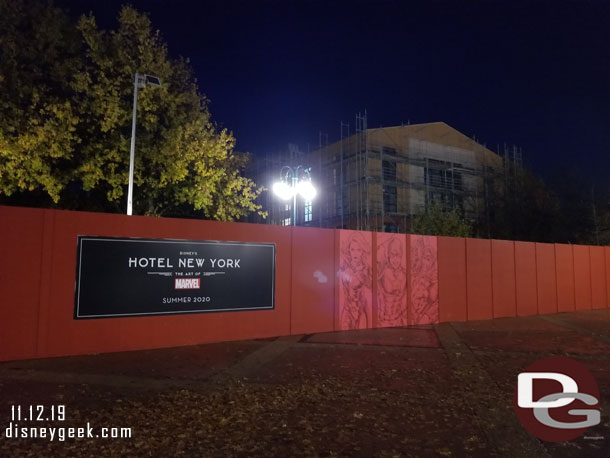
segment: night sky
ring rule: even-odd
[[[319,130],[327,133],[331,142],[339,138],[339,121],[349,122],[353,132],[356,113],[368,110],[368,127],[443,121],[495,150],[497,144],[516,144],[522,148],[525,162],[544,177],[563,169],[579,169],[601,183],[610,184],[610,1],[381,1],[180,1],[130,1],[136,8],[149,13],[154,27],[160,29],[172,56],[190,57],[201,91],[211,99],[210,109],[216,123],[233,131],[240,150],[259,154],[280,149],[290,141],[305,150],[317,147]],[[122,1],[56,0],[55,4],[67,8],[74,16],[91,10],[104,28],[113,26]]]

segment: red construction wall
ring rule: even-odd
[[[377,327],[414,325],[550,313],[610,306],[610,247],[594,247],[441,237],[204,221],[4,207],[0,207],[0,361],[8,360],[177,346],[209,342]],[[275,310],[269,310],[78,320],[73,320],[77,235],[256,242],[276,243]]]
[[[538,314],[548,314],[557,313],[557,289],[555,255],[554,244],[536,243],[537,290],[538,294]]]
[[[373,327],[404,326],[408,324],[407,298],[407,240],[404,234],[374,233],[376,249],[376,261],[373,266],[375,280],[374,284],[373,305],[374,312],[373,317]]]
[[[290,333],[291,231],[272,226],[235,224],[217,222],[103,214],[0,207],[1,235],[0,291],[2,300],[0,327],[0,360],[17,359],[186,345],[204,342],[283,335]],[[275,309],[266,311],[218,313],[83,320],[73,320],[77,240],[77,235],[87,235],[205,240],[276,242],[276,274]]]
[[[466,246],[467,295],[468,301],[468,320],[480,320],[493,318],[493,305],[491,255],[491,241],[482,239],[466,239]]]
[[[438,266],[437,237],[418,235],[408,235],[409,255],[409,305],[408,309],[409,323],[415,325],[439,323],[438,278]]]
[[[592,301],[591,280],[589,246],[580,246],[576,245],[573,247],[574,251],[575,296],[576,310],[588,310],[592,308]]]
[[[438,249],[439,319],[441,322],[456,321],[467,321],[466,261],[466,239],[462,238],[442,237],[438,237]]]
[[[538,314],[537,268],[536,259],[536,248],[535,243],[529,242],[514,242],[515,250],[515,266],[516,286],[517,316],[526,316]]]
[[[606,282],[607,302],[607,306],[610,307],[610,247],[604,247],[605,252],[606,274]]]
[[[604,247],[594,246],[590,246],[591,276],[592,306],[595,309],[604,308],[610,306],[608,300],[606,284],[606,272]]]
[[[515,259],[515,250],[514,243],[510,241],[491,240],[492,256],[492,279],[493,301],[493,317],[513,317],[517,315],[516,296]]]
[[[337,281],[338,297],[338,312],[336,316],[336,329],[342,330],[359,329],[364,329],[373,327],[372,319],[373,315],[372,299],[373,283],[373,238],[371,232],[344,230],[338,230],[338,277]]]
[[[273,226],[239,225],[217,222],[123,216],[81,213],[56,212],[53,276],[51,296],[53,303],[53,312],[47,320],[49,335],[64,335],[63,339],[50,338],[42,343],[50,354],[67,354],[73,348],[84,346],[87,351],[100,351],[100,340],[105,341],[101,347],[109,351],[117,349],[155,347],[191,344],[207,341],[232,340],[248,335],[259,337],[289,334],[290,324],[291,241],[291,232]],[[153,317],[73,321],[70,316],[73,306],[76,247],[75,242],[77,234],[109,236],[117,235],[135,237],[264,242],[276,242],[275,310],[181,315],[171,315],[158,320]]]
[[[0,336],[0,359],[17,359],[30,358],[36,355],[38,332],[38,307],[41,294],[41,262],[44,243],[49,250],[48,241],[43,239],[43,229],[45,222],[45,214],[41,211],[34,212],[16,207],[11,213],[2,213],[0,220],[0,229],[2,233],[0,240],[0,299],[1,303]]]
[[[569,312],[575,310],[574,258],[572,245],[567,245],[555,244],[555,251],[556,274],[557,284],[557,290],[558,312]]]
[[[292,229],[292,284],[290,334],[301,334],[317,332],[332,331],[334,327],[335,302],[334,300],[335,282],[336,277],[335,272],[334,256],[330,255],[335,251],[335,239],[333,230],[296,227]]]

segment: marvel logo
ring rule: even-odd
[[[200,278],[176,278],[175,281],[175,289],[200,289]]]

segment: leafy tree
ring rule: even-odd
[[[193,209],[209,219],[234,220],[262,208],[254,202],[263,189],[242,175],[248,157],[234,150],[235,138],[225,129],[220,129],[212,122],[205,96],[199,93],[188,60],[182,59],[172,60],[158,31],[153,31],[148,17],[127,6],[121,9],[116,30],[100,31],[92,15],[82,17],[74,27],[58,9],[38,4],[37,8],[46,13],[47,43],[37,55],[31,56],[27,46],[4,45],[29,39],[21,36],[27,28],[17,26],[9,30],[8,39],[2,31],[2,53],[12,49],[14,65],[1,65],[0,82],[10,80],[19,88],[23,62],[31,63],[31,72],[49,87],[40,103],[51,104],[43,113],[36,104],[25,114],[20,107],[39,99],[24,91],[15,91],[11,96],[13,110],[22,120],[33,112],[41,114],[46,136],[32,122],[24,124],[6,119],[0,119],[0,170],[13,173],[0,172],[0,193],[9,195],[16,191],[42,190],[59,206],[71,208],[95,207],[107,210],[122,211],[125,207],[129,160],[134,82],[135,72],[157,75],[163,80],[162,88],[141,88],[138,95],[134,203],[134,212],[153,215],[182,214]],[[32,10],[17,6],[11,0],[0,0],[3,9],[7,8],[15,18],[33,30],[39,26],[37,18],[29,17]],[[54,56],[46,56],[47,48],[57,50]],[[23,162],[33,164],[29,168],[21,166]],[[29,138],[38,139],[38,145]]]
[[[58,202],[62,190],[70,179],[68,162],[72,159],[75,145],[79,142],[76,131],[79,120],[79,115],[70,85],[74,71],[78,71],[81,64],[79,53],[77,32],[60,10],[37,3],[30,4],[11,0],[0,0],[0,194],[10,195],[16,192],[42,190],[53,202]]]
[[[493,194],[489,203],[490,207],[493,211],[490,234],[493,238],[502,239],[547,242],[554,242],[558,229],[558,220],[560,213],[560,203],[555,193],[539,178],[523,167],[514,167],[507,176],[498,177],[499,191]]]
[[[604,194],[604,189],[594,185],[590,178],[577,168],[573,167],[560,167],[556,169],[551,178],[550,182],[559,202],[560,210],[556,222],[554,234],[555,241],[585,244],[596,244],[602,242],[608,201]],[[602,205],[605,200],[606,205]]]
[[[477,232],[487,234],[493,238],[556,243],[607,244],[610,240],[610,193],[606,186],[596,186],[584,175],[574,168],[562,167],[556,170],[548,184],[528,170],[522,167],[514,167],[506,175],[494,177],[497,190],[489,198],[489,205],[491,216],[489,226],[482,220],[477,223]]]
[[[596,219],[596,224],[594,236],[592,243],[600,245],[610,246],[610,196],[605,202],[605,204],[601,205],[597,204],[597,208],[600,208],[602,211],[597,212]]]
[[[470,237],[472,233],[472,225],[466,220],[465,220],[459,211],[455,209],[451,210],[445,210],[439,202],[435,202],[426,209],[425,213],[416,216],[413,222],[413,232],[418,234],[446,236],[463,237]]]

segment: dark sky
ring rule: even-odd
[[[610,1],[456,1],[329,1],[193,1],[131,0],[133,6],[149,13],[154,27],[160,29],[172,55],[190,57],[201,91],[211,99],[210,109],[217,123],[234,131],[240,150],[258,153],[277,150],[290,141],[304,148],[317,146],[319,130],[328,133],[330,142],[339,138],[339,121],[349,122],[353,131],[356,113],[367,110],[369,127],[443,121],[492,148],[505,142],[521,146],[525,162],[544,175],[561,168],[579,168],[603,182],[610,183]],[[67,8],[74,14],[93,11],[102,26],[112,27],[122,1],[58,0],[54,3]]]

